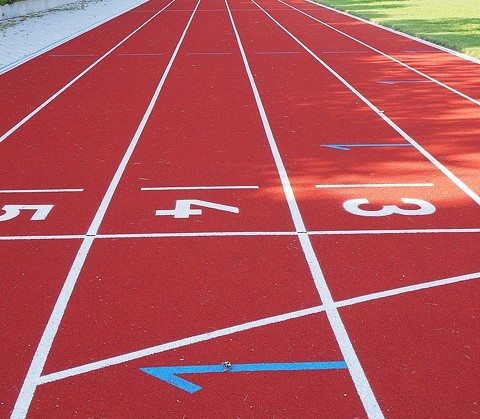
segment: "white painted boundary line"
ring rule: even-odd
[[[325,306],[321,305],[305,309],[296,311],[249,322],[234,326],[181,339],[113,357],[72,368],[44,375],[39,380],[39,385],[48,383],[109,367],[167,351],[194,344],[265,326],[290,320],[304,317],[325,311]],[[459,282],[480,279],[480,272],[470,274],[462,275],[444,279],[421,283],[366,295],[336,302],[333,304],[338,308],[359,304],[375,300],[417,291],[458,283]]]
[[[315,185],[315,188],[321,189],[332,188],[377,188],[390,187],[388,188],[397,187],[432,187],[435,185],[432,183],[416,183],[410,184],[406,183],[402,184],[400,183],[398,184],[323,184]]]
[[[310,235],[375,235],[398,234],[458,234],[465,233],[469,234],[474,233],[480,233],[480,228],[472,228],[470,229],[421,229],[399,230],[352,230],[310,231],[307,233]]]
[[[382,412],[363,369],[337,309],[334,305],[333,299],[314,251],[309,236],[305,233],[306,229],[283,162],[274,137],[250,67],[227,0],[225,2],[245,68],[268,141],[281,181],[285,195],[298,236],[303,251],[318,292],[323,303],[331,326],[360,398],[367,413],[370,418],[383,418]]]
[[[151,233],[129,234],[113,234],[109,235],[107,234],[97,235],[97,239],[121,239],[144,238],[171,238],[180,237],[184,238],[193,237],[239,237],[262,236],[296,236],[297,232],[284,232],[280,231],[264,232],[256,231],[248,232],[218,232],[178,233]]]
[[[336,307],[344,307],[375,300],[383,298],[395,296],[403,294],[437,287],[480,278],[480,272],[475,272],[475,273],[457,276],[444,279],[407,286],[385,291],[365,295],[337,302]]]
[[[144,191],[167,191],[188,190],[226,190],[249,189],[259,189],[259,186],[188,186],[184,187],[142,187],[141,190]]]
[[[360,44],[373,51],[398,64],[408,69],[425,78],[473,103],[476,105],[480,106],[480,101],[471,97],[432,77],[397,59],[358,39],[316,18],[297,8],[296,8],[281,0],[276,0],[281,3],[302,14],[344,36]]]
[[[58,240],[77,239],[81,239],[79,240],[85,239],[86,235],[53,235],[49,236],[43,235],[45,236],[0,236],[0,241],[20,241],[25,240],[23,241],[42,240]]]
[[[37,189],[33,189],[29,190],[0,190],[0,194],[25,193],[63,193],[78,192],[82,192],[85,190],[83,189],[41,189],[35,190]]]
[[[26,116],[19,122],[0,137],[0,145],[5,140],[13,133],[27,122],[59,96],[65,91],[96,66],[129,39],[171,5],[175,0],[172,1],[146,21],[135,30],[98,59],[68,83],[35,109]]]
[[[375,27],[418,42],[436,49],[450,54],[456,56],[465,60],[470,61],[476,64],[480,64],[480,60],[463,53],[459,52],[443,46],[439,45],[433,43],[414,36],[409,34],[404,33],[368,20],[348,13],[328,6],[323,4],[320,4],[312,0],[305,0],[305,1],[315,5],[315,6],[324,8],[363,22]]]
[[[156,233],[129,233],[99,234],[94,237],[97,239],[129,239],[158,238],[219,237],[239,237],[262,236],[297,236],[298,232],[278,231],[240,231],[238,232],[232,231],[230,232],[200,232]],[[422,229],[400,230],[336,230],[308,231],[307,234],[311,236],[320,235],[326,236],[337,235],[378,235],[401,234],[473,234],[480,233],[480,228],[467,228],[465,229]],[[0,241],[13,241],[50,240],[84,239],[87,235],[75,235],[50,235],[28,236],[0,236]]]
[[[11,417],[15,419],[26,417],[47,358],[73,291],[90,249],[95,239],[95,235],[103,218],[117,186],[137,143],[156,102],[162,88],[192,21],[201,0],[198,1],[190,17],[173,53],[155,92],[135,134],[120,164],[100,205],[84,240],[79,250],[55,305],[50,318],[45,328],[18,397]]]
[[[84,29],[50,44],[34,53],[15,61],[15,62],[6,65],[0,69],[0,75],[4,74],[9,71],[37,57],[42,54],[51,50],[81,35],[100,26],[105,23],[116,18],[121,15],[128,12],[149,1],[150,0],[144,0],[143,2],[135,5],[114,15],[104,19]]]
[[[284,31],[303,48],[317,61],[361,100],[389,125],[407,141],[411,144],[426,158],[435,166],[478,205],[480,205],[480,196],[477,194],[442,164],[424,148],[411,137],[401,128],[381,111],[361,93],[356,89],[352,85],[325,62],[282,25],[276,20],[264,9],[252,0],[257,6],[261,10],[278,26]]]

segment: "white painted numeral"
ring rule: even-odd
[[[371,217],[378,217],[389,216],[394,214],[398,214],[407,216],[432,215],[436,210],[435,206],[429,202],[424,200],[409,198],[402,198],[401,201],[406,204],[411,204],[416,205],[420,208],[414,209],[403,209],[394,205],[387,205],[378,210],[368,210],[359,208],[362,205],[369,204],[368,199],[354,199],[344,202],[343,206],[345,210],[355,215]]]
[[[185,200],[177,200],[176,203],[175,209],[171,210],[157,210],[156,213],[157,216],[174,216],[174,218],[188,218],[192,215],[201,215],[203,210],[199,209],[191,209],[191,205],[207,208],[228,212],[239,214],[239,208],[221,204],[205,201],[193,199],[187,199]]]
[[[2,209],[5,213],[0,216],[0,222],[5,221],[11,220],[15,218],[19,215],[22,210],[33,210],[34,212],[29,220],[34,221],[45,220],[51,210],[55,205],[47,205],[4,205]]]

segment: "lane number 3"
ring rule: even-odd
[[[407,216],[416,216],[433,214],[436,210],[435,206],[429,202],[424,200],[409,198],[401,198],[401,201],[405,204],[414,205],[419,208],[413,209],[403,209],[395,205],[388,205],[384,206],[380,209],[376,210],[362,209],[361,206],[369,204],[368,199],[353,199],[344,202],[343,207],[345,210],[354,215],[370,217],[381,217],[396,214]]]

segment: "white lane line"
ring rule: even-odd
[[[0,143],[1,143],[22,126],[53,101],[75,83],[107,57],[129,39],[172,4],[176,0],[172,0],[163,8],[127,36],[83,71],[68,83],[35,109],[26,116],[19,122],[11,128],[0,137]]]
[[[397,184],[321,184],[315,185],[315,188],[321,189],[328,188],[382,188],[386,187],[390,188],[399,187],[432,187],[435,185],[432,183],[399,183]]]
[[[321,24],[346,37],[360,44],[373,51],[421,76],[431,81],[444,88],[476,105],[480,106],[480,101],[471,97],[448,85],[399,60],[360,40],[322,21],[295,7],[290,5],[282,0],[277,0],[277,1]]]
[[[244,186],[238,185],[240,186],[197,186],[175,187],[142,187],[141,190],[144,191],[167,191],[188,190],[229,190],[252,189],[259,189],[259,186]]]
[[[83,189],[19,189],[17,190],[0,190],[0,194],[24,193],[65,193],[78,192],[82,192],[85,190]]]
[[[158,85],[143,117],[125,154],[108,188],[91,225],[86,235],[96,235],[115,191],[130,159],[151,114],[162,89],[166,79],[174,62],[195,14],[195,13],[199,6],[201,0],[198,1],[174,51]]]
[[[21,389],[11,417],[15,419],[26,417],[47,358],[73,291],[90,249],[95,239],[95,235],[103,218],[117,186],[149,117],[163,85],[192,21],[201,0],[196,5],[174,51],[142,120],[111,182],[88,231],[87,235],[84,239],[73,264],[69,272],[59,297],[56,302],[50,318],[45,328]]]
[[[262,102],[257,88],[239,35],[230,10],[227,0],[225,2],[232,25],[241,54],[244,65],[255,99],[256,103],[268,141],[279,175],[287,203],[295,225],[297,232],[306,232],[306,228],[300,213],[284,164],[277,146]]]
[[[167,351],[194,344],[273,324],[300,318],[320,313],[325,311],[325,306],[321,305],[313,307],[283,314],[241,324],[197,335],[139,350],[98,361],[44,375],[39,380],[39,385],[56,381],[120,364]],[[468,281],[480,278],[480,272],[462,275],[444,279],[426,282],[385,291],[379,292],[335,302],[334,305],[338,308],[346,307],[371,301],[412,292],[453,284],[464,281]]]
[[[306,231],[302,217],[281,156],[274,137],[258,90],[252,73],[237,29],[227,1],[225,0],[232,26],[256,103],[280,179],[290,211],[302,248],[319,295],[325,307],[326,313],[344,359],[347,364],[358,394],[369,417],[374,418],[383,418],[382,412],[360,362],[337,309],[314,251],[309,236],[301,233]]]
[[[317,61],[336,78],[361,100],[400,135],[411,144],[440,171],[446,176],[459,188],[476,203],[480,206],[480,196],[476,193],[448,169],[431,154],[411,137],[407,133],[388,117],[345,79],[332,68],[282,25],[264,9],[252,0],[257,6],[261,10],[278,26],[303,48]]]
[[[80,366],[50,374],[41,377],[41,384],[59,380],[111,366],[123,363],[166,351],[186,346],[245,331],[310,315],[323,312],[323,305],[297,311],[253,321],[234,326],[221,329],[158,345],[148,348]]]

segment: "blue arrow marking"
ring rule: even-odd
[[[431,83],[431,81],[429,80],[381,80],[376,82],[383,84],[387,84],[392,85],[397,84],[420,83]]]
[[[178,374],[220,373],[252,372],[269,371],[297,371],[316,370],[339,369],[346,369],[348,365],[343,361],[333,361],[329,362],[310,362],[288,363],[268,363],[246,364],[235,364],[227,369],[223,364],[215,365],[193,366],[148,367],[146,368],[140,368],[142,371],[168,383],[181,389],[191,394],[199,391],[201,387],[178,376]]]
[[[412,147],[412,144],[404,143],[400,143],[402,144],[324,144],[320,146],[325,147],[326,147],[334,149],[343,150],[347,151],[354,147]]]

